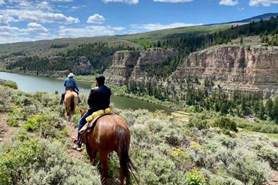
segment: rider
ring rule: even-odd
[[[96,87],[91,89],[90,94],[88,98],[88,103],[89,107],[88,111],[84,114],[79,123],[78,130],[78,137],[74,146],[74,149],[81,150],[81,136],[79,132],[82,127],[87,123],[86,118],[92,114],[92,113],[100,110],[104,110],[110,106],[110,100],[111,92],[110,88],[104,85],[105,79],[106,78],[102,75],[100,75],[96,77]]]
[[[79,94],[79,90],[75,79],[72,77],[76,76],[72,73],[70,73],[64,83],[65,91],[69,90],[73,90],[74,91],[78,94]],[[59,103],[62,104],[63,104],[64,99],[65,95],[65,94],[64,92],[61,96],[61,98]],[[78,95],[78,103],[81,103],[80,97]]]

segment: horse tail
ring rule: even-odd
[[[126,185],[127,185],[131,184],[130,177],[130,172],[137,182],[138,182],[137,178],[131,170],[133,169],[136,170],[129,156],[128,149],[129,151],[129,137],[127,132],[125,128],[119,125],[117,125],[116,128],[116,138],[118,142],[117,148],[117,152],[119,156],[120,160],[120,165],[123,173],[126,178]]]
[[[70,102],[70,109],[72,113],[73,113],[75,109],[75,105],[74,98],[76,97],[72,96]]]

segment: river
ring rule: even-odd
[[[17,83],[18,87],[18,89],[24,92],[31,93],[39,91],[40,92],[44,92],[55,93],[55,91],[59,91],[57,92],[62,93],[64,92],[63,82],[65,81],[53,78],[47,77],[42,77],[32,76],[20,74],[10,73],[4,72],[0,72],[0,79],[11,80]],[[111,101],[113,103],[114,107],[121,109],[134,109],[132,110],[141,109],[146,109],[153,112],[156,110],[163,110],[167,113],[169,113],[173,112],[173,110],[167,107],[135,99],[126,97],[114,96],[112,94]],[[89,94],[91,86],[91,84],[82,82],[78,82],[78,86],[79,88],[81,93]]]

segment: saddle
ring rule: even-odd
[[[86,123],[81,129],[79,132],[81,135],[81,139],[82,143],[86,144],[86,140],[87,134],[91,133],[94,129],[96,125],[97,120],[104,116],[109,115],[115,114],[113,113],[106,113],[101,115],[100,115],[96,117],[91,121]]]

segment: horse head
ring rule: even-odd
[[[80,114],[82,119],[83,116],[87,111],[88,110],[80,109]]]

